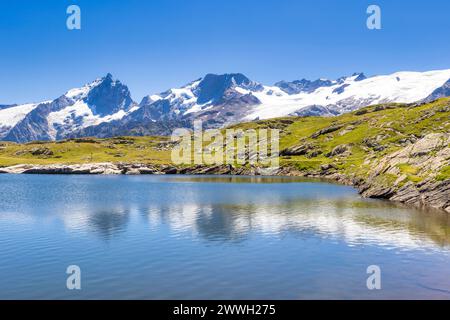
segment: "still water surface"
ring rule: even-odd
[[[0,175],[0,299],[7,299],[225,299],[288,299],[429,298],[450,299],[450,216],[439,212],[426,212],[382,201],[363,199],[350,187],[320,182],[287,178],[168,176],[67,176],[45,175]],[[66,287],[66,268],[70,265],[81,266],[82,290],[69,292]],[[379,265],[382,273],[382,290],[368,290],[366,286],[366,268],[370,265]]]

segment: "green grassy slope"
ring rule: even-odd
[[[304,171],[319,171],[322,164],[332,164],[336,166],[339,172],[350,175],[355,174],[362,177],[366,176],[376,160],[403,148],[413,142],[430,133],[450,133],[450,98],[444,98],[428,104],[420,105],[412,105],[390,104],[367,107],[354,112],[335,117],[313,117],[276,119],[243,124],[238,126],[243,129],[253,127],[269,127],[281,129],[280,150],[298,149],[307,151],[299,152],[306,154],[281,156],[281,165],[288,165]],[[400,171],[406,174],[411,181],[418,181],[425,177],[415,176],[418,169],[404,164],[399,167]],[[438,178],[442,180],[449,178],[450,169],[447,165],[438,173]],[[329,155],[337,146],[345,146],[346,152],[335,155]],[[331,132],[320,134],[321,129],[323,132],[335,130]]]
[[[18,144],[7,142],[0,142],[0,166],[2,167],[20,164],[71,164],[101,162],[136,162],[162,164],[170,163],[170,153],[165,143],[171,138],[163,137],[118,137],[109,139],[95,139],[91,138],[75,139],[53,142],[46,142],[38,141],[25,144]]]

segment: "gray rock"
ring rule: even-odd
[[[288,156],[303,155],[307,154],[310,150],[314,149],[314,146],[310,144],[303,144],[299,145],[284,149],[280,153],[281,156]]]
[[[334,164],[330,163],[331,164],[322,164],[321,167],[321,171],[326,172],[330,171],[331,170],[336,170],[337,168]]]
[[[320,130],[316,132],[311,135],[311,138],[317,138],[321,135],[327,134],[338,130],[342,128],[343,128],[344,125],[340,124],[336,124],[336,125],[331,126]]]
[[[172,166],[166,166],[168,167],[164,167],[160,170],[165,174],[176,174],[178,173],[178,169],[176,167]]]
[[[339,145],[334,148],[333,149],[332,151],[324,155],[327,157],[332,157],[340,155],[343,155],[344,153],[348,154],[350,149],[348,145],[342,144],[344,145]]]

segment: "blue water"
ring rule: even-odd
[[[328,183],[280,178],[157,176],[67,176],[45,175],[0,175],[0,299],[301,299],[357,299],[361,298],[450,299],[450,216],[439,212],[421,211],[383,201],[362,199],[352,188]],[[77,264],[81,270],[81,290],[68,290],[66,286],[66,267]],[[368,265],[378,265],[381,270],[381,290],[367,290]]]

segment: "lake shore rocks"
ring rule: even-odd
[[[441,178],[440,173],[444,168],[448,168],[450,161],[450,134],[442,133],[432,133],[401,149],[385,156],[373,163],[373,168],[368,172],[368,176],[362,184],[358,187],[360,194],[366,197],[387,199],[417,206],[429,206],[450,212],[450,179],[446,178]]]
[[[364,180],[356,177],[351,177],[338,173],[333,165],[323,165],[321,172],[303,172],[290,167],[284,167],[274,170],[255,167],[243,167],[239,168],[229,165],[210,166],[200,165],[189,167],[179,168],[172,166],[151,166],[144,164],[132,164],[94,163],[92,164],[57,165],[31,165],[27,164],[1,168],[0,173],[19,174],[83,174],[106,175],[117,175],[174,174],[200,175],[204,174],[219,175],[247,175],[251,176],[262,175],[296,176],[325,179],[347,185],[356,187],[361,195],[365,197],[386,199],[404,203],[419,207],[431,207],[444,210],[450,213],[450,180],[436,181],[429,180],[419,184],[410,182],[398,188],[386,186],[375,183],[371,184]]]

